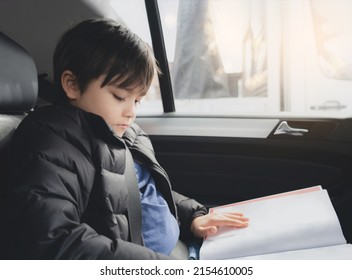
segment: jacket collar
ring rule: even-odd
[[[126,144],[123,139],[116,134],[113,130],[105,121],[101,116],[91,113],[83,111],[81,112],[84,112],[85,116],[88,121],[90,127],[89,128],[94,134],[96,137],[101,138],[104,142],[108,143],[112,143],[117,145],[121,147],[121,148],[125,148]]]

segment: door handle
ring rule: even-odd
[[[283,135],[298,136],[302,136],[310,131],[308,129],[298,128],[294,128],[290,127],[287,121],[282,121],[275,131],[274,134],[275,135]]]

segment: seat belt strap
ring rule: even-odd
[[[134,164],[133,159],[131,153],[126,146],[126,157],[125,174],[128,192],[128,214],[130,234],[132,243],[138,244],[143,246],[142,231],[142,218],[141,201],[140,196]]]

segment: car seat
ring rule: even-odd
[[[9,148],[12,135],[15,130],[28,111],[32,109],[36,103],[38,91],[38,82],[36,66],[33,60],[26,50],[0,31],[0,219],[1,229],[4,225],[5,220],[3,208],[5,201],[4,195],[7,178],[7,166]],[[3,230],[0,230],[0,259],[4,258],[4,249],[1,243],[6,242],[5,238],[3,234]]]

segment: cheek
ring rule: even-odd
[[[99,111],[100,111],[100,115],[104,118],[107,123],[111,125],[114,124],[116,124],[119,120],[120,114],[121,116],[120,108],[116,106],[112,106],[112,104],[110,104],[102,107]]]
[[[114,108],[113,107],[113,103],[108,100],[100,98],[93,98],[95,99],[91,99],[89,106],[91,108],[92,112],[104,118],[108,123],[110,122],[112,117],[113,117]]]
[[[91,108],[91,112],[95,113],[95,114],[99,115],[105,119],[106,115],[106,110],[103,105],[98,102],[94,103],[92,102],[89,107]]]

